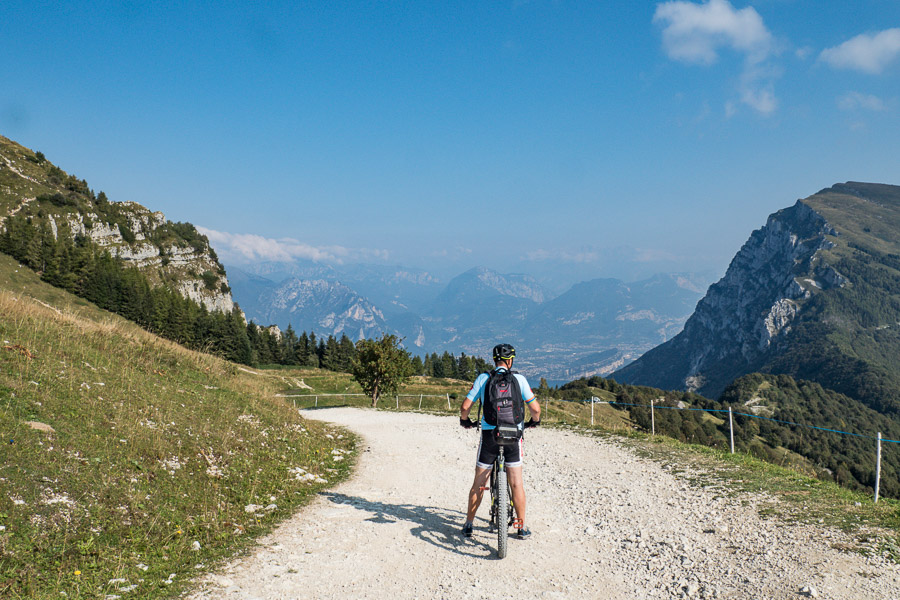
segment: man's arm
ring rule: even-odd
[[[468,418],[472,406],[473,406],[474,402],[467,397],[463,401],[460,408],[460,418],[464,420]]]
[[[472,387],[464,399],[460,407],[460,418],[461,422],[467,420],[471,409],[476,399],[478,399],[481,394],[488,377],[484,374],[480,374],[476,379]]]
[[[526,403],[530,411],[532,420],[539,423],[541,416],[541,407],[536,397],[535,396],[530,403]]]
[[[532,420],[536,422],[540,422],[541,408],[536,396],[524,376],[518,375],[523,398],[530,411]]]

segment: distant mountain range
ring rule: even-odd
[[[731,262],[725,276],[711,287],[679,334],[613,374],[616,381],[664,388],[693,390],[714,399],[735,379],[752,372],[782,374],[813,381],[856,400],[881,413],[900,416],[900,186],[851,182],[830,187],[770,216],[765,226],[754,232]]]
[[[502,340],[515,344],[519,350],[519,366],[554,382],[581,376],[607,373],[678,332],[708,283],[703,276],[661,275],[630,284],[614,279],[600,279],[579,283],[557,297],[528,274],[503,274],[478,266],[444,283],[422,270],[376,265],[328,266],[309,263],[263,263],[247,267],[227,266],[234,297],[249,318],[261,324],[291,325],[296,331],[314,331],[319,335],[373,336],[384,330],[405,337],[407,347],[415,354],[448,351],[486,357],[493,345]]]

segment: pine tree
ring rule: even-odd
[[[313,367],[319,367],[319,361],[317,341],[313,331],[309,335],[308,351],[306,365]]]
[[[342,372],[351,372],[353,361],[356,355],[356,348],[353,342],[346,334],[342,334],[339,346],[339,370]]]
[[[411,362],[411,373],[414,375],[423,375],[425,371],[425,368],[422,360],[420,356],[416,355]]]
[[[442,378],[445,377],[444,364],[440,357],[439,357],[436,352],[431,354],[432,370],[433,376]]]

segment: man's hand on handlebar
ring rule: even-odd
[[[525,428],[529,428],[538,427],[540,424],[540,420],[536,421],[533,418],[526,422],[525,422],[524,426]]]
[[[460,418],[460,425],[464,428],[468,429],[476,427],[477,424],[474,422],[469,418]]]

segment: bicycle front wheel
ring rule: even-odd
[[[498,547],[498,555],[500,559],[504,558],[507,554],[508,537],[510,512],[509,489],[507,482],[507,474],[504,468],[497,473],[497,507]]]

